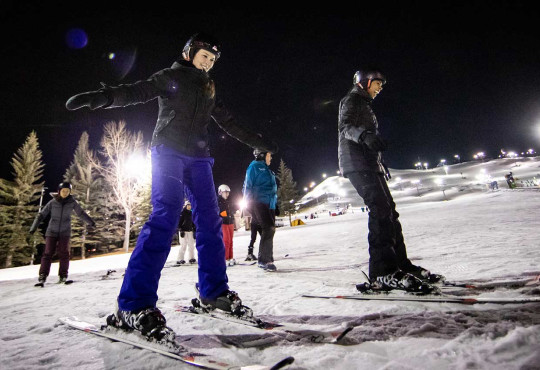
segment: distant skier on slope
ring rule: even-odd
[[[230,194],[230,190],[229,185],[223,184],[218,187],[218,198],[219,212],[222,219],[222,225],[223,239],[225,247],[225,256],[226,262],[228,266],[232,266],[237,263],[233,257],[233,249],[234,227],[234,217],[231,208],[229,198]]]
[[[260,225],[262,231],[259,244],[258,267],[271,272],[277,269],[274,264],[273,251],[273,240],[275,232],[275,220],[277,205],[277,185],[274,173],[269,167],[272,157],[272,152],[261,149],[255,149],[253,153],[256,158],[250,164],[247,169],[243,189],[244,198],[248,209],[256,223]]]
[[[38,281],[39,286],[43,286],[49,274],[53,255],[56,252],[59,258],[59,283],[65,283],[67,280],[69,267],[70,253],[71,221],[73,212],[91,227],[95,227],[95,223],[92,219],[81,207],[71,194],[72,186],[69,182],[61,182],[58,187],[58,193],[43,208],[36,217],[29,231],[32,234],[36,231],[42,221],[50,215],[50,220],[45,235],[46,245],[41,260]]]
[[[366,69],[355,73],[352,87],[344,98],[340,101],[338,123],[339,148],[338,153],[340,170],[344,177],[348,178],[369,209],[368,236],[370,260],[369,265],[369,279],[383,289],[399,289],[418,292],[431,292],[434,288],[427,282],[431,275],[428,270],[412,264],[407,255],[398,212],[386,182],[390,175],[382,160],[381,154],[388,146],[379,134],[377,119],[371,107],[374,98],[381,92],[387,79],[378,69]]]
[[[221,44],[212,36],[200,33],[192,36],[185,45],[181,56],[170,67],[157,72],[147,79],[114,87],[104,86],[98,90],[79,94],[72,97],[66,103],[67,109],[72,110],[87,107],[91,109],[121,107],[148,102],[157,98],[159,105],[158,117],[152,138],[152,213],[140,232],[135,249],[128,264],[118,299],[118,310],[106,320],[110,324],[139,331],[144,335],[160,339],[174,337],[174,332],[166,326],[166,320],[156,305],[158,299],[157,292],[161,273],[170,251],[172,238],[177,228],[184,197],[184,186],[188,187],[197,231],[198,270],[200,299],[203,305],[231,312],[241,312],[244,307],[237,293],[229,290],[219,212],[212,171],[214,161],[209,152],[208,124],[213,120],[229,135],[249,146],[276,152],[277,145],[254,132],[239,125],[220,100],[216,99],[214,82],[208,74],[221,54]]]
[[[190,265],[196,263],[196,260],[194,256],[195,248],[195,234],[196,228],[193,222],[192,215],[191,204],[189,201],[185,201],[183,210],[182,210],[178,227],[179,233],[179,237],[180,247],[179,252],[177,258],[177,264],[181,265],[186,263],[185,258],[186,249],[187,251]]]

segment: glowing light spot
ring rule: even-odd
[[[114,52],[113,54],[112,52],[108,54],[108,59],[111,60],[115,59],[116,56]]]

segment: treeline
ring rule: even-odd
[[[97,152],[89,147],[89,136],[86,132],[82,133],[70,164],[61,180],[73,184],[72,194],[96,223],[96,228],[90,229],[76,216],[72,217],[72,226],[71,249],[80,248],[82,258],[85,258],[87,250],[109,250],[121,247],[126,253],[134,243],[141,229],[151,212],[151,170],[149,148],[143,141],[142,132],[131,133],[127,129],[124,121],[107,123]],[[44,220],[39,232],[32,234],[28,232],[36,215],[45,204],[46,187],[42,179],[45,166],[36,133],[32,131],[14,155],[11,161],[13,180],[0,179],[0,269],[31,264],[37,251],[37,246],[44,243],[44,234],[49,220]],[[279,206],[282,215],[290,215],[295,212],[295,205],[298,195],[291,171],[281,159],[277,173]],[[50,189],[51,196],[57,189]]]
[[[89,147],[89,136],[85,131],[81,136],[70,164],[61,180],[70,182],[73,186],[72,194],[96,223],[95,229],[89,230],[75,215],[72,219],[72,229],[71,248],[80,248],[83,259],[87,249],[109,249],[121,246],[126,252],[138,235],[139,231],[151,212],[150,194],[151,188],[150,160],[147,146],[144,144],[142,132],[133,133],[126,130],[125,121],[106,123],[99,150],[95,151]],[[46,190],[42,179],[45,166],[36,133],[32,131],[14,155],[11,161],[13,180],[0,179],[0,268],[27,265],[33,261],[37,246],[45,241],[43,235],[49,220],[45,220],[40,228],[42,232],[31,235],[28,231],[38,211],[44,206]]]

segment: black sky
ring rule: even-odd
[[[523,151],[531,147],[538,150],[540,138],[534,134],[540,121],[540,42],[536,35],[540,13],[534,9],[533,2],[513,1],[453,1],[433,2],[409,1],[360,3],[350,7],[337,3],[330,11],[305,8],[304,12],[287,12],[284,8],[260,9],[256,12],[206,4],[206,10],[173,3],[148,2],[141,6],[83,2],[88,7],[83,9],[78,2],[42,2],[29,6],[7,0],[0,15],[2,55],[0,124],[3,132],[0,139],[2,158],[0,177],[11,179],[9,160],[31,130],[36,130],[44,156],[47,186],[55,187],[70,163],[79,138],[83,131],[88,131],[94,149],[98,146],[103,124],[111,120],[126,120],[130,129],[143,131],[146,139],[150,138],[157,115],[157,101],[131,107],[90,112],[86,110],[70,112],[64,108],[65,101],[74,94],[99,88],[101,81],[112,85],[134,82],[170,65],[178,57],[187,38],[198,30],[213,33],[223,42],[223,54],[211,74],[216,82],[217,92],[240,122],[273,138],[281,146],[276,160],[285,159],[301,189],[311,181],[320,181],[322,173],[335,174],[337,167],[337,117],[339,101],[351,86],[353,73],[363,65],[375,65],[385,72],[389,81],[374,104],[382,134],[390,144],[384,156],[389,168],[411,168],[418,159],[435,164],[442,158],[450,159],[456,153],[467,159],[480,150],[495,156],[501,148]],[[223,134],[213,123],[211,129],[212,154],[216,159],[214,170],[216,186],[227,182],[238,197],[246,168],[252,158],[250,149]],[[82,28],[90,39],[84,49],[69,49],[64,38],[70,28]],[[113,62],[106,57],[111,51],[117,54]]]

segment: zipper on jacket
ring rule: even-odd
[[[60,233],[62,222],[63,213],[64,207],[64,203],[60,203],[61,205],[61,211],[59,223],[58,232],[58,237],[60,237]]]
[[[193,116],[190,129],[186,145],[186,148],[189,148],[190,138],[191,140],[191,135],[193,131],[193,128],[196,117],[197,117],[199,101],[199,95],[197,92],[196,97],[196,102],[194,116]]]

